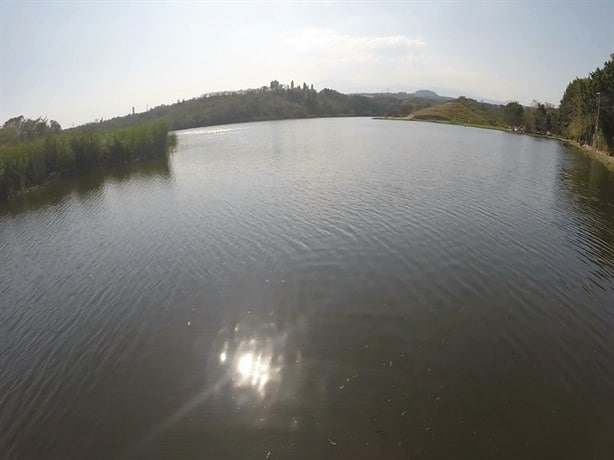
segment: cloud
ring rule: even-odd
[[[408,62],[413,61],[419,52],[427,44],[420,38],[413,39],[402,35],[386,36],[361,36],[341,34],[329,29],[304,29],[286,36],[285,44],[302,57],[316,59],[323,61],[330,61],[352,63],[361,63],[386,60],[402,60]]]

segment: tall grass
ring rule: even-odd
[[[164,156],[176,141],[174,134],[169,135],[169,123],[163,120],[159,120],[108,132],[92,129],[84,129],[57,134],[50,134],[43,138],[12,145],[0,145],[0,200],[5,200],[34,186],[41,185],[58,176],[75,175],[114,165],[125,164]]]

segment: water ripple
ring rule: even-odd
[[[608,446],[599,433],[614,425],[611,414],[614,350],[614,177],[557,143],[480,130],[415,123],[382,123],[364,118],[261,123],[178,131],[179,146],[167,166],[144,172],[61,187],[41,204],[32,199],[0,213],[0,252],[4,268],[0,273],[0,450],[11,458],[116,458],[129,451],[148,459],[163,455],[197,457],[261,455],[263,439],[291,439],[312,457],[327,457],[332,438],[339,453],[404,458],[400,440],[413,452],[438,452],[443,459],[464,451],[468,457],[501,456],[470,441],[479,432],[499,446],[516,445],[521,438],[535,457],[566,456],[570,446]],[[281,441],[271,441],[290,456],[297,453]],[[356,444],[359,435],[380,451]]]

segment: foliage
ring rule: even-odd
[[[568,85],[558,109],[549,104],[533,100],[533,107],[524,107],[517,102],[510,102],[504,106],[485,103],[462,97],[455,100],[412,112],[409,118],[420,120],[428,120],[496,127],[512,127],[522,132],[542,134],[553,134],[575,140],[579,143],[595,145],[599,148],[605,148],[614,153],[614,52],[609,60],[605,62],[603,68],[598,68],[586,78],[577,78]],[[595,130],[598,106],[599,106],[599,124]]]
[[[524,107],[517,102],[510,102],[504,107],[503,112],[504,119],[507,125],[511,127],[519,127],[523,125],[524,117]]]
[[[172,134],[169,138],[169,123],[165,119],[112,131],[90,128],[84,128],[61,133],[48,132],[43,136],[20,142],[3,143],[0,147],[0,200],[7,198],[30,187],[40,185],[59,175],[74,175],[111,165],[124,164],[146,159],[153,159],[167,154],[169,143],[175,142]]]
[[[279,119],[333,116],[404,116],[417,109],[429,106],[437,103],[429,99],[405,94],[403,98],[392,95],[379,93],[364,95],[355,94],[347,95],[328,88],[317,91],[306,83],[285,85],[274,79],[269,85],[256,89],[210,94],[168,105],[162,105],[142,113],[132,114],[103,121],[99,125],[106,129],[112,129],[131,125],[164,117],[170,120],[172,129],[180,129],[241,122]]]
[[[590,79],[586,78],[581,79],[577,78],[568,85],[561,101],[559,111],[561,119],[561,126],[560,133],[566,137],[573,139],[580,143],[589,142],[591,138],[591,134],[594,130],[594,122],[596,110],[596,96],[593,92]]]
[[[503,110],[501,106],[479,102],[475,100],[461,96],[457,99],[443,104],[416,111],[410,115],[410,119],[421,120],[427,120],[442,121],[450,123],[500,127],[506,126],[503,120]]]
[[[614,152],[614,53],[611,54],[609,61],[605,62],[602,69],[597,69],[590,74],[595,90],[600,93],[600,102],[599,127],[604,140],[611,152]]]
[[[598,141],[597,146],[608,149],[614,153],[614,52],[609,60],[605,62],[603,68],[598,68],[586,78],[577,78],[568,85],[563,95],[560,105],[557,132],[566,137],[581,143],[593,144]],[[595,127],[599,105],[599,124],[596,131]],[[594,139],[595,131],[598,135],[598,139]]]
[[[13,144],[20,142],[27,141],[43,137],[51,133],[58,133],[62,130],[60,124],[56,121],[40,117],[36,120],[26,119],[22,116],[18,116],[10,119],[0,128],[0,144]]]

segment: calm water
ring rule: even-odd
[[[52,185],[0,209],[0,457],[9,459],[310,458],[499,458],[614,459],[614,176],[597,164],[553,141],[463,127],[356,119],[327,119],[243,124],[179,132],[179,147],[170,160]]]

